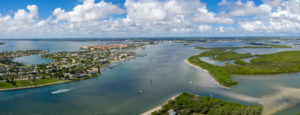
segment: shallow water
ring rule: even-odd
[[[29,55],[31,56],[27,56],[19,57],[12,60],[15,62],[17,62],[22,63],[26,65],[34,65],[32,64],[36,65],[40,64],[49,63],[53,62],[53,60],[42,58],[41,59],[40,55]]]
[[[126,61],[112,69],[107,68],[102,72],[102,76],[97,78],[75,82],[39,88],[13,91],[0,92],[0,114],[24,115],[41,114],[63,114],[67,115],[72,114],[76,115],[87,114],[106,114],[104,115],[115,114],[130,115],[143,113],[149,109],[165,102],[169,97],[182,92],[188,92],[203,96],[210,96],[229,101],[239,102],[245,104],[257,104],[251,101],[269,95],[275,94],[277,90],[273,86],[300,88],[300,80],[299,73],[289,74],[273,75],[257,77],[249,76],[238,76],[233,79],[239,81],[239,85],[235,86],[230,89],[226,89],[218,87],[207,77],[208,73],[188,65],[184,62],[189,56],[197,54],[203,51],[194,49],[194,46],[240,46],[245,43],[233,42],[227,43],[196,44],[189,46],[184,46],[183,44],[163,43],[153,46],[147,46],[145,50],[135,50],[139,54],[148,54],[144,57],[138,57],[129,61]],[[53,41],[7,41],[7,44],[0,46],[0,51],[6,51],[30,49],[35,49],[50,50],[50,52],[67,51],[77,51],[82,45],[91,45],[109,43],[107,42],[89,42],[61,41],[57,42]],[[300,112],[292,107],[278,114],[294,113]],[[66,92],[60,93],[54,95],[50,92],[62,90],[60,89],[73,89]],[[256,52],[255,48],[244,52]]]

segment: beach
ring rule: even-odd
[[[181,94],[176,94],[178,95],[175,95],[169,98],[165,103],[151,109],[141,114],[142,115],[152,115],[150,114],[161,109],[164,104],[168,103],[169,100],[175,100],[176,97],[180,95]]]
[[[187,58],[184,62],[185,62],[185,64],[189,65],[196,68],[200,70],[208,73],[209,75],[210,76],[206,76],[209,77],[210,80],[214,82],[212,83],[214,83],[216,87],[226,88],[227,89],[231,89],[228,87],[226,87],[218,83],[215,79],[216,78],[213,78],[211,74],[209,72],[209,71],[198,66],[192,64],[188,62]]]

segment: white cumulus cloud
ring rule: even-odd
[[[234,20],[228,16],[218,14],[207,10],[206,4],[202,3],[198,0],[126,0],[123,9],[109,2],[102,1],[98,2],[94,0],[83,0],[81,4],[76,5],[70,12],[62,8],[56,8],[48,18],[41,20],[38,15],[38,6],[34,5],[28,5],[26,9],[20,9],[12,15],[0,16],[0,35],[3,37],[75,37],[89,37],[124,36],[151,36],[185,34],[194,34],[211,31],[214,28],[209,24],[233,24]],[[116,18],[115,15],[125,15],[125,17]]]
[[[88,21],[92,21],[106,18],[111,16],[115,14],[120,14],[124,13],[124,10],[111,3],[107,3],[103,1],[101,1],[97,3],[95,3],[95,0],[85,0],[82,5],[78,5],[75,7],[74,7],[72,11],[67,12],[64,10],[60,8],[56,8],[53,13],[54,17],[55,15],[56,17],[55,21],[66,20],[70,22],[77,22]]]
[[[300,4],[299,0],[289,0],[285,1],[271,0],[263,0],[265,1],[265,3],[261,5],[267,5],[272,6],[272,10],[270,13],[263,16],[258,16],[254,19],[251,21],[247,20],[240,22],[239,21],[239,26],[243,29],[247,31],[251,31],[255,32],[258,30],[267,32],[272,33],[282,32],[286,32],[287,34],[292,33],[300,33]]]
[[[254,2],[255,1],[249,1],[243,2],[240,0],[239,0],[235,2],[228,2],[225,0],[223,0],[220,4],[219,2],[219,6],[224,6],[229,9],[231,9],[228,11],[228,15],[233,16],[249,16],[264,15],[270,13],[272,8],[268,4],[264,4],[257,6],[256,5]]]
[[[257,20],[255,21],[249,21],[239,22],[239,26],[243,29],[247,31],[254,31],[261,30],[266,28],[264,24],[263,23],[263,22]]]
[[[257,4],[252,0],[243,1],[239,0],[234,1],[222,0],[218,5],[221,11],[217,13],[212,11],[208,10],[207,5],[199,0],[126,0],[123,8],[110,2],[90,0],[83,0],[81,4],[76,5],[72,10],[68,11],[63,8],[57,8],[53,10],[51,15],[45,19],[39,19],[39,10],[37,5],[28,5],[26,8],[17,10],[12,15],[0,15],[0,37],[17,37],[21,38],[28,37],[115,37],[138,36],[174,36],[178,35],[182,36],[220,35],[243,35],[243,33],[251,33],[251,35],[261,32],[274,33],[283,32],[300,34],[300,4],[299,0],[262,0],[263,4]]]

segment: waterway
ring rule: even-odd
[[[157,45],[147,46],[145,50],[134,50],[138,54],[148,54],[145,56],[123,62],[111,69],[106,67],[101,76],[96,78],[75,82],[44,87],[40,88],[11,91],[0,92],[0,114],[21,115],[29,115],[36,114],[51,115],[55,114],[64,115],[80,115],[84,114],[95,115],[131,115],[140,114],[154,107],[163,103],[170,97],[182,92],[187,92],[203,96],[212,96],[223,100],[237,102],[250,105],[266,102],[277,102],[276,98],[274,97],[274,101],[265,101],[267,97],[278,96],[284,96],[287,92],[280,93],[283,88],[300,88],[300,73],[273,75],[247,76],[235,76],[233,79],[239,81],[239,84],[229,89],[219,87],[209,78],[207,73],[184,63],[187,58],[192,55],[198,54],[205,50],[198,50],[193,48],[196,46],[210,47],[237,46],[242,46],[246,43],[237,42],[215,43],[202,43],[185,46],[182,44],[165,42]],[[81,46],[111,43],[107,42],[93,41],[89,42],[71,41],[4,41],[5,45],[0,46],[0,51],[8,51],[34,49],[49,50],[50,52],[71,51],[78,51]],[[238,52],[265,53],[270,53],[284,50],[299,49],[299,45],[293,48],[279,49],[274,48],[270,49],[239,49]],[[300,113],[299,104],[291,103],[288,109],[280,110],[279,115]],[[37,62],[48,63],[40,60],[38,55],[33,57],[27,56],[24,60],[37,60],[35,62],[31,62],[27,64],[38,64]],[[290,96],[283,98],[288,99],[300,101]],[[291,95],[298,90],[288,90]],[[256,103],[251,100],[258,100]]]

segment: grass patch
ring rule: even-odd
[[[16,81],[16,85],[13,85],[7,82],[0,82],[0,89],[15,88],[28,87],[32,86],[43,85],[52,83],[61,82],[66,82],[69,80],[64,80],[53,78],[47,78],[45,79],[36,79],[35,81],[29,80],[24,80]]]
[[[185,93],[184,93],[180,95],[174,100],[170,100],[167,104],[163,105],[162,109],[158,111],[152,113],[152,115],[168,115],[170,110],[176,111],[179,115],[207,115],[205,114],[212,115],[260,115],[262,112],[262,107],[258,105],[252,106],[244,105],[237,103],[229,102],[214,98],[197,96],[191,94]]]

